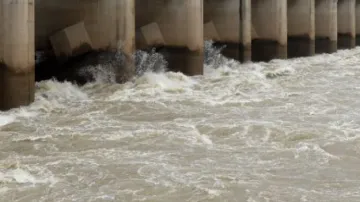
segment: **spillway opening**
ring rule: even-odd
[[[43,51],[36,51],[35,81],[40,81],[44,80],[53,79],[60,81],[69,81],[81,85],[86,84],[84,83],[95,81],[96,79],[94,75],[90,73],[96,69],[106,69],[109,74],[120,74],[121,71],[124,71],[125,56],[121,53],[104,50],[93,50],[74,57],[70,57],[67,59],[61,62],[52,54],[47,53]]]

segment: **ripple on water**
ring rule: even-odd
[[[144,71],[134,79],[124,84],[104,83],[109,75],[101,71],[98,81],[80,87],[66,82],[46,81],[37,83],[36,100],[31,106],[0,113],[0,201],[225,201],[358,201],[360,181],[358,168],[360,148],[358,139],[360,107],[358,92],[360,67],[359,48],[334,53],[287,60],[274,60],[268,63],[249,63],[241,64],[235,61],[217,57],[205,65],[204,76],[188,77],[180,73],[158,71],[154,72]],[[153,70],[155,64],[149,64]]]

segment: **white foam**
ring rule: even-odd
[[[76,103],[77,105],[83,103],[87,103],[91,100],[85,91],[84,91],[78,86],[69,82],[60,82],[53,80],[47,80],[36,83],[36,87],[35,102],[29,106],[18,109],[18,116],[25,117],[32,117],[36,116],[41,112],[52,112],[61,110],[69,107],[69,105]]]
[[[0,187],[0,195],[4,195],[5,193],[9,191],[9,188],[5,187]],[[1,173],[0,175],[0,180],[1,178]]]
[[[116,83],[115,72],[114,68],[112,66],[108,65],[97,65],[95,66],[90,66],[83,69],[81,69],[80,74],[84,75],[85,76],[89,76],[93,78],[95,83]]]
[[[69,100],[87,100],[88,98],[87,94],[81,90],[78,86],[69,82],[60,82],[52,80],[47,80],[49,81],[44,81],[37,83],[37,96],[40,96],[45,97],[49,99],[53,99],[64,100],[64,99]]]
[[[16,120],[16,117],[12,115],[0,115],[0,127],[3,126],[4,126],[13,122]]]
[[[189,77],[188,77],[181,73],[177,72],[159,73],[147,72],[141,77],[136,81],[137,86],[142,87],[148,87],[146,88],[153,87],[158,88],[166,90],[177,89],[181,89],[185,87],[190,87],[197,83]]]
[[[48,183],[52,184],[56,182],[56,179],[52,177],[46,178],[42,178],[44,179],[35,176],[24,170],[20,168],[16,168],[16,169],[7,170],[5,173],[0,172],[0,182],[8,182],[6,183],[15,182],[21,184],[32,183],[30,184],[35,184],[39,183],[44,184]]]
[[[35,111],[31,111],[27,108],[23,107],[21,107],[17,109],[16,112],[16,116],[19,117],[28,118],[35,117],[39,114]]]
[[[157,73],[151,72],[147,72],[141,76],[134,81],[133,85],[123,85],[124,88],[120,88],[107,98],[108,101],[146,101],[152,101],[158,100],[159,96],[164,99],[175,99],[180,97],[173,97],[174,93],[178,95],[182,94],[186,92],[192,92],[192,88],[198,84],[196,80],[185,75],[181,73],[175,72],[165,72]],[[170,93],[172,95],[167,95]]]
[[[247,188],[247,192],[255,197],[252,201],[258,200],[257,194],[268,188],[260,185],[265,181],[277,186],[283,186],[285,179],[290,187],[306,187],[308,179],[324,182],[329,173],[325,172],[321,175],[309,175],[325,169],[331,173],[333,168],[342,169],[346,175],[338,186],[351,187],[345,180],[358,176],[353,166],[347,167],[341,158],[322,148],[329,141],[333,144],[346,140],[353,149],[344,153],[356,156],[356,143],[359,131],[357,91],[360,64],[353,64],[360,61],[357,57],[344,60],[350,54],[357,53],[360,49],[333,54],[287,60],[273,60],[269,63],[250,63],[242,64],[229,60],[223,61],[219,66],[205,65],[205,76],[190,77],[174,72],[145,72],[131,81],[124,84],[112,84],[106,85],[98,83],[81,87],[68,83],[61,83],[53,81],[38,83],[37,100],[32,106],[12,111],[10,116],[4,113],[5,120],[10,117],[22,124],[37,129],[31,134],[21,131],[9,138],[11,143],[19,147],[23,144],[31,144],[42,152],[40,156],[30,157],[22,152],[18,154],[30,165],[39,166],[39,162],[47,168],[43,170],[24,167],[11,170],[0,168],[0,184],[6,184],[11,190],[11,184],[22,184],[51,183],[55,181],[45,170],[49,169],[61,172],[58,168],[71,167],[71,177],[56,173],[64,178],[65,182],[58,187],[62,192],[53,200],[100,196],[97,200],[111,200],[114,195],[121,197],[132,195],[135,199],[150,199],[161,201],[161,197],[167,198],[171,193],[173,197],[201,194],[203,198],[216,197],[227,199],[228,194],[233,194],[229,187]],[[282,187],[272,194],[282,200],[298,194],[295,188],[285,191]],[[96,189],[106,190],[106,193],[93,193],[89,190],[77,190],[73,183],[84,185],[97,181],[91,185]],[[31,117],[38,115],[35,123],[25,120],[19,117]],[[52,112],[59,107],[62,111],[61,117]],[[120,172],[113,172],[118,164],[123,165]],[[82,100],[96,100],[84,106]],[[121,179],[107,182],[108,177]],[[273,79],[266,78],[268,74],[274,75]],[[72,113],[80,108],[82,113]],[[339,75],[344,69],[349,72]],[[67,111],[62,108],[72,105]],[[165,194],[166,189],[174,191]],[[100,82],[103,72],[99,72]],[[66,145],[74,140],[74,145]],[[158,195],[154,190],[163,192]],[[139,187],[146,187],[136,192]],[[292,179],[295,174],[298,179]],[[302,182],[300,178],[307,179]],[[89,166],[90,161],[94,166]],[[61,135],[65,137],[55,138]]]

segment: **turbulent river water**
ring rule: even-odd
[[[37,83],[36,101],[30,106],[0,113],[0,201],[8,202],[15,201],[27,202],[68,201],[92,202],[99,201],[138,201],[179,202],[190,201],[299,202],[360,201],[360,48],[350,50],[343,50],[336,53],[286,60],[273,60],[268,63],[249,63],[241,64],[233,60],[227,59],[206,65],[204,76],[188,77],[180,73],[147,71],[126,84],[111,83],[112,76],[103,71],[96,72],[98,81],[80,87],[67,82],[45,81]]]

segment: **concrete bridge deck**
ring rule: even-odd
[[[5,110],[29,104],[34,101],[35,69],[35,50],[42,50],[52,53],[58,57],[59,61],[70,57],[74,57],[90,49],[95,50],[104,49],[114,51],[121,45],[121,50],[127,57],[126,69],[128,73],[127,77],[131,77],[135,71],[131,55],[138,49],[162,46],[169,54],[169,64],[173,70],[181,71],[188,75],[197,75],[203,73],[204,40],[214,40],[216,44],[227,45],[222,54],[243,61],[254,60],[254,61],[293,57],[306,56],[324,52],[332,53],[339,48],[352,48],[356,46],[356,38],[360,33],[360,0],[2,0],[0,6],[0,110]]]

